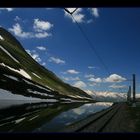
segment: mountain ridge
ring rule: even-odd
[[[0,67],[1,71],[3,69],[3,73],[4,75],[4,71],[11,72],[7,69],[9,69],[13,72],[11,74],[16,73],[13,75],[20,77],[24,76],[24,78],[28,78],[25,80],[31,80],[40,85],[47,87],[52,90],[58,92],[58,94],[66,96],[77,99],[86,99],[93,100],[92,97],[82,90],[78,88],[72,86],[66,83],[65,83],[59,78],[51,71],[42,66],[33,59],[25,50],[22,46],[20,42],[10,33],[5,29],[1,27],[0,28]]]
[[[125,102],[127,99],[127,93],[123,93],[113,92],[106,91],[102,92],[97,91],[99,92],[95,91],[97,92],[94,91],[89,90],[85,91],[87,93],[91,96],[97,101],[113,102]]]

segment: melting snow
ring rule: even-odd
[[[33,103],[44,102],[48,103],[49,101],[49,103],[58,102],[58,100],[54,99],[43,99],[31,97],[26,97],[22,95],[19,95],[13,94],[9,91],[1,89],[0,90],[0,109],[8,108],[15,105],[21,105],[27,103]]]
[[[96,92],[88,90],[86,92],[90,95],[96,100],[101,101],[114,101],[115,102],[126,101],[127,95],[126,93],[112,92],[106,92],[108,91],[104,92]]]
[[[35,84],[31,83],[31,82],[24,79],[24,81],[28,84],[35,86]]]
[[[39,78],[40,79],[42,78],[40,77],[36,74],[32,72],[32,74]]]
[[[58,100],[54,99],[46,99],[47,102],[58,102]]]
[[[22,95],[13,94],[9,91],[8,90],[0,89],[0,110],[2,108],[6,108],[12,105],[15,105],[27,103],[39,102],[43,102],[41,101],[46,102],[48,101],[46,99],[42,99],[33,97],[26,97]]]
[[[65,98],[61,98],[62,100],[72,102],[87,102],[89,101],[77,100]]]
[[[45,93],[43,93],[36,91],[32,91],[31,89],[27,89],[28,92],[41,95],[46,96],[54,97],[54,95],[50,95]]]
[[[67,95],[70,97],[76,98],[76,97],[72,95]]]
[[[30,75],[26,73],[23,69],[19,69],[21,70],[17,73],[19,73],[25,77],[29,79],[31,79]]]
[[[67,101],[71,101],[71,99],[63,98],[60,99]]]
[[[25,119],[25,117],[20,119],[19,119],[15,121],[16,124],[19,123]]]
[[[5,48],[0,45],[0,49],[1,49],[9,56],[15,61],[18,63],[20,62],[14,58]]]
[[[51,90],[47,89],[48,87],[45,88],[41,86],[31,83],[30,81],[24,80],[25,82],[31,85],[35,86],[39,88],[47,91],[47,92],[51,92]]]
[[[86,97],[84,97],[76,95],[75,96],[73,95],[67,95],[70,97],[78,99],[76,98],[85,99],[93,100],[93,99]]]
[[[26,97],[22,95],[19,95],[13,94],[9,91],[8,90],[0,89],[0,99],[9,99],[22,100],[28,100],[37,99],[39,98],[34,98]]]
[[[16,81],[19,81],[16,77],[9,75],[4,74],[5,76],[12,79]]]
[[[51,92],[52,91],[48,89],[40,86],[38,85],[34,85],[37,87],[41,89],[43,89],[47,91],[47,92]]]
[[[11,68],[11,67],[4,64],[5,63],[0,63],[1,66],[4,66],[15,72],[16,72],[29,79],[31,79],[30,75],[23,70],[24,69],[17,70],[13,68]]]
[[[40,115],[38,115],[34,117],[30,119],[28,120],[31,121],[39,116]]]
[[[0,39],[3,40],[5,39],[0,35]]]

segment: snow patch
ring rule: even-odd
[[[31,121],[39,116],[40,115],[38,115],[34,117],[30,119],[28,120]]]
[[[16,124],[19,123],[25,119],[25,117],[20,119],[19,119],[15,121]]]
[[[19,73],[25,77],[29,79],[31,79],[30,75],[22,69],[19,69],[21,70],[17,73]]]
[[[26,97],[22,95],[11,94],[13,93],[7,90],[3,89],[0,88],[0,99],[3,100],[1,99],[5,100],[3,99],[7,99],[11,100],[9,99],[20,100],[31,100],[36,99],[34,100],[38,99],[40,98],[35,98],[31,97],[33,98],[29,97]]]
[[[9,120],[15,118],[15,116],[11,116],[3,119],[1,119],[1,121],[5,120]]]
[[[74,98],[78,98],[72,95],[68,95],[68,96]]]
[[[46,93],[42,93],[37,91],[32,91],[31,89],[27,89],[28,92],[41,95],[44,96],[54,97],[54,95],[50,95]]]
[[[93,99],[95,99],[97,101],[112,101],[117,102],[126,101],[127,97],[127,93],[123,93],[113,92],[106,92],[108,91],[104,92],[96,92],[88,90],[84,92],[88,93],[91,97],[92,95]]]
[[[9,75],[4,74],[5,76],[16,81],[19,81],[16,77]]]
[[[87,101],[81,100],[77,100],[65,98],[61,98],[62,100],[67,101],[72,103],[73,102],[89,102]]]
[[[54,99],[46,99],[47,102],[58,102],[58,100]]]
[[[3,40],[5,39],[0,35],[0,39]]]
[[[24,79],[23,79],[26,83],[34,86],[36,85],[32,83],[31,82]]]
[[[26,97],[22,95],[13,94],[9,91],[2,89],[0,89],[0,109],[2,109],[10,107],[16,105],[20,105],[28,103],[32,103],[47,102],[45,103],[52,102],[58,102],[58,100],[54,99],[43,99],[32,97]]]
[[[0,65],[8,68],[13,71],[18,73],[26,78],[31,79],[31,76],[26,72],[22,69],[18,70],[15,69],[10,67],[10,66],[5,65],[4,63],[0,63]]]
[[[34,84],[26,80],[24,80],[25,82],[31,85],[35,86],[39,88],[47,91],[47,92],[51,92],[51,90],[47,89],[48,87],[45,88],[41,86]]]
[[[45,87],[53,91],[55,90],[46,85],[44,85]]]
[[[70,97],[77,99],[78,98],[83,99],[94,100],[92,99],[87,97],[83,97],[78,95],[73,96],[75,95],[67,95]]]
[[[33,85],[39,88],[47,91],[47,92],[51,92],[52,91],[48,89],[38,85]]]
[[[40,77],[36,74],[32,72],[32,74],[39,78],[40,79],[42,78]]]
[[[0,49],[1,49],[9,56],[15,61],[18,63],[20,62],[14,58],[5,48],[0,45]]]

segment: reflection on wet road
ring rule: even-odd
[[[65,126],[80,120],[86,117],[91,114],[95,113],[111,106],[113,104],[111,103],[98,102],[96,103],[85,103],[87,104],[81,103],[55,103],[55,104],[43,102],[41,103],[24,103],[20,104],[21,101],[17,102],[17,103],[9,101],[0,101],[0,107],[1,105],[0,112],[0,132],[56,132],[65,127]]]

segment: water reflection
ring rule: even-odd
[[[48,122],[54,118],[54,117],[59,115],[62,112],[69,110],[69,109],[81,106],[84,103],[80,103],[66,104],[61,103],[50,104],[45,102],[43,103],[25,103],[20,105],[10,104],[9,102],[9,108],[7,105],[6,108],[1,108],[0,111],[0,130],[1,132],[6,131],[4,132],[9,132],[28,131],[32,131],[36,128],[38,128],[42,126],[43,124]]]
[[[109,107],[114,103],[106,102],[99,102],[95,103],[85,104],[81,106],[62,113],[58,116],[46,124],[44,124],[41,128],[37,128],[34,132],[56,132],[60,130],[60,129],[64,129],[65,126],[80,120],[87,117],[89,115],[93,114]]]
[[[0,102],[1,107],[0,110],[0,132],[50,132],[56,132],[61,129],[62,129],[66,126],[87,116],[103,109],[107,108],[113,104],[111,103],[95,103],[91,104],[75,103],[70,103],[66,104],[62,103],[55,103],[55,104],[43,102],[41,103],[23,103],[19,101],[20,102],[14,102],[14,104],[10,101],[9,103],[7,100],[7,105],[5,101],[2,108],[2,102]]]

